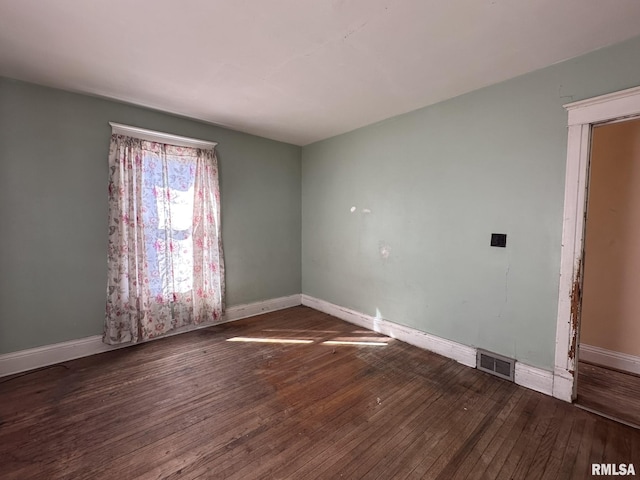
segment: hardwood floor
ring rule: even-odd
[[[557,479],[590,477],[590,463],[632,463],[640,470],[640,432],[439,356],[359,328],[305,307],[294,308],[69,362],[19,376],[0,379],[0,477],[4,479],[203,479],[210,478],[243,479],[289,478],[298,479],[406,479],[413,478],[458,479],[512,478]],[[360,341],[374,344],[354,345],[328,342]]]
[[[588,409],[631,424],[640,429],[640,376],[619,371],[581,361],[579,362],[578,393],[577,403]]]

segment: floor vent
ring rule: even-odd
[[[495,375],[499,377],[514,382],[515,359],[508,358],[482,349],[477,349],[477,369]]]

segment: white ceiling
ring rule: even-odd
[[[640,0],[173,0],[0,0],[0,75],[148,106],[282,141],[303,145],[452,97],[640,34]]]

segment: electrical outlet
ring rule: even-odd
[[[490,245],[493,247],[506,247],[506,244],[507,234],[493,233],[491,235],[491,241]]]

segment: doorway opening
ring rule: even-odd
[[[590,168],[589,170],[592,136],[594,129],[603,124],[626,121],[640,117],[640,87],[626,90],[564,105],[568,112],[568,134],[561,258],[553,388],[553,396],[568,402],[574,402],[578,395],[580,329],[583,303],[585,230]]]
[[[577,405],[591,411],[640,428],[640,354],[640,118],[596,124],[591,129],[588,193],[587,198],[583,261],[582,298],[580,317]]]

